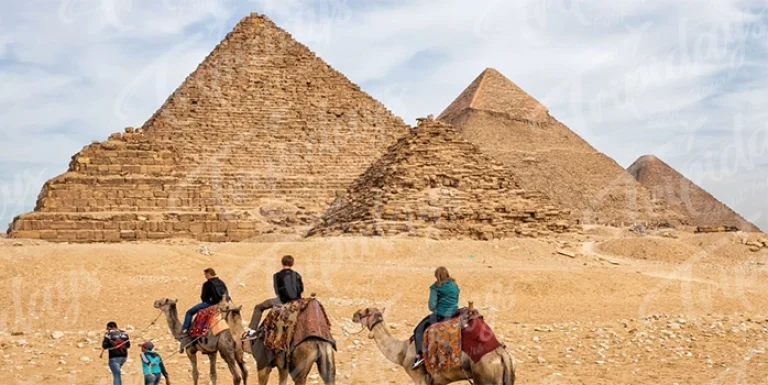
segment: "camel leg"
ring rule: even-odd
[[[317,355],[319,355],[319,352],[312,352],[310,356],[302,356],[298,357],[294,355],[289,365],[290,373],[295,385],[305,385],[308,376],[313,364],[317,361]]]
[[[193,385],[198,385],[199,373],[197,362],[197,357],[196,352],[195,352],[191,349],[187,349],[186,352],[192,368]]]
[[[267,385],[268,383],[269,377],[273,368],[268,365],[264,367],[259,369],[258,369],[257,373],[258,377],[258,384],[261,385]]]
[[[279,381],[279,385],[287,385],[288,381],[289,374],[287,369],[278,369]]]
[[[316,361],[318,371],[325,385],[335,385],[335,376],[336,372],[335,365],[335,354],[333,349],[330,344],[317,342],[318,350],[318,358]]]
[[[210,365],[210,384],[212,385],[216,385],[217,381],[217,374],[216,367],[217,359],[217,355],[215,352],[211,354],[208,354]]]
[[[239,350],[235,352],[235,359],[242,376],[243,384],[243,385],[247,385],[248,373],[248,372],[244,358],[243,350]]]
[[[225,360],[232,375],[234,385],[240,385],[241,381],[242,381],[242,377],[238,368],[238,365],[235,359],[234,351],[230,351],[226,352],[220,350],[220,353],[223,359]]]

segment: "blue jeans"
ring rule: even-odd
[[[147,385],[158,385],[160,381],[161,377],[161,373],[157,373],[155,374],[148,374],[144,375],[144,384]]]
[[[184,321],[182,326],[182,330],[188,330],[191,325],[193,316],[199,311],[208,307],[212,305],[205,302],[200,303],[192,307],[186,312]]]
[[[110,358],[108,362],[109,368],[112,373],[113,377],[113,385],[122,385],[121,376],[121,368],[126,361],[127,357],[113,357],[115,358]]]
[[[414,331],[414,338],[416,353],[420,355],[423,353],[423,337],[425,332],[428,327],[439,322],[443,321],[445,318],[433,313],[422,320],[417,326]]]

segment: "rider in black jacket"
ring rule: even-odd
[[[255,338],[257,329],[261,320],[263,312],[276,306],[301,298],[304,289],[302,279],[300,274],[292,269],[295,261],[291,255],[287,255],[282,258],[283,269],[273,275],[273,287],[277,298],[269,299],[255,306],[249,326],[249,331],[243,340],[247,340]]]
[[[216,276],[215,269],[208,268],[203,271],[207,281],[202,286],[200,298],[202,302],[192,307],[186,312],[184,321],[182,327],[182,334],[186,335],[192,321],[193,316],[199,311],[208,307],[218,304],[224,299],[229,302],[231,299],[225,283]],[[182,352],[186,345],[192,341],[186,341],[187,338],[181,341],[180,353]]]

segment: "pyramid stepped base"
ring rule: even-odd
[[[512,174],[504,166],[485,155],[474,145],[461,138],[454,128],[445,123],[429,120],[420,120],[418,127],[389,147],[387,152],[353,182],[345,194],[338,197],[307,236],[336,236],[350,234],[369,236],[405,235],[438,239],[473,239],[484,240],[526,236],[537,237],[559,232],[577,231],[579,227],[570,217],[570,211],[557,207],[541,191],[521,189]]]
[[[470,222],[462,223],[455,221],[443,224],[437,224],[432,221],[412,220],[407,222],[399,221],[370,220],[368,221],[348,222],[334,226],[330,226],[310,231],[307,236],[344,236],[348,235],[361,236],[400,236],[405,235],[413,237],[437,239],[437,240],[458,239],[487,240],[521,237],[544,237],[558,233],[563,233],[574,231],[575,227],[565,220],[552,222],[542,226],[539,220],[523,223],[516,221],[507,221],[502,224]]]
[[[189,212],[185,211],[124,213],[107,212],[85,213],[57,213],[35,212],[16,217],[11,225],[11,237],[18,238],[38,239],[56,242],[74,242],[79,243],[136,241],[178,238],[186,238],[209,242],[239,242],[264,234],[280,233],[295,234],[299,228],[308,228],[314,217],[301,214],[269,215],[261,215],[258,210],[254,210],[256,214],[247,211],[239,213]]]

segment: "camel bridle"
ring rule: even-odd
[[[383,322],[383,317],[382,312],[377,310],[373,311],[367,308],[363,314],[359,314],[359,320],[362,325],[370,331],[377,325]]]

